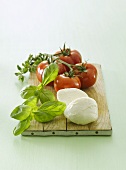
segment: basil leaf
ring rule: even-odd
[[[32,110],[33,109],[29,106],[25,105],[20,105],[16,107],[12,112],[10,116],[13,118],[21,121],[26,119],[30,114]]]
[[[58,101],[48,101],[50,102],[45,102],[45,103],[41,105],[37,112],[34,112],[34,116],[37,121],[42,122],[46,122],[54,119],[54,117],[55,117],[62,114],[64,111],[66,107],[66,104],[62,102]]]
[[[39,96],[41,103],[43,103],[49,101],[55,101],[56,100],[54,95],[51,91],[46,89],[42,89],[39,95]]]
[[[36,106],[37,104],[37,97],[33,96],[31,97],[29,97],[23,104],[23,105],[27,105],[32,107],[32,108]]]
[[[47,122],[48,122],[54,119],[54,116],[52,116],[48,114],[43,112],[37,111],[38,112],[33,112],[35,113],[34,116],[35,120],[39,122],[44,122],[42,123]]]
[[[21,90],[20,94],[23,99],[28,99],[30,97],[35,95],[35,91],[37,90],[37,86],[36,86],[29,85],[25,87]]]
[[[27,120],[20,121],[16,127],[14,128],[13,133],[15,136],[19,135],[30,126],[30,119],[25,119]]]
[[[56,76],[57,78],[58,72],[58,65],[56,63],[52,63],[47,67],[45,68],[43,73],[42,76],[42,83],[44,86],[51,82],[51,81],[55,80]]]
[[[66,107],[66,104],[62,102],[58,101],[49,101],[44,103],[39,107],[38,111],[45,112],[53,116],[57,116],[62,114],[64,111]]]

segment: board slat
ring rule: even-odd
[[[62,130],[66,131],[66,118],[62,115],[60,116],[55,117],[55,119],[49,123],[44,123],[44,131],[49,131],[54,130],[52,131]]]
[[[97,135],[97,136],[102,135],[111,135],[112,133],[112,128],[111,124],[109,111],[106,98],[104,82],[101,67],[101,65],[97,64],[93,64],[96,66],[98,73],[97,81],[96,81],[95,85],[89,88],[84,90],[88,95],[90,97],[96,100],[96,101],[98,105],[98,117],[97,121],[94,122],[86,125],[78,125],[74,123],[71,122],[64,117],[64,115],[58,116],[52,121],[51,121],[47,123],[40,123],[36,121],[35,120],[31,122],[31,126],[26,130],[22,133],[22,135],[35,136],[74,136]],[[32,74],[30,74],[29,84],[38,86],[39,82],[33,72]],[[55,95],[56,97],[56,93],[52,86],[47,86],[46,88],[52,91]]]

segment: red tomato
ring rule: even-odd
[[[64,64],[60,63],[59,62],[58,67],[59,69],[58,74],[62,74],[67,71],[67,70]]]
[[[72,64],[73,66],[74,63],[72,58],[68,56],[63,56],[62,54],[59,58],[63,61],[69,64]],[[64,66],[65,66],[67,71],[69,71],[69,67],[64,64]]]
[[[49,67],[49,65],[48,61],[43,61],[39,64],[38,64],[36,72],[37,79],[41,82],[42,82],[42,75],[44,70],[48,65]]]
[[[87,88],[93,86],[95,83],[97,79],[97,70],[95,66],[91,64],[87,63],[83,64],[85,63],[79,63],[78,65],[77,63],[75,67],[74,68],[76,76],[77,74],[81,82],[81,88],[84,89],[82,88]],[[81,67],[76,67],[76,66],[80,66]]]
[[[76,50],[71,50],[69,57],[71,57],[74,63],[74,64],[81,63],[82,62],[82,58],[80,53]]]
[[[69,64],[75,65],[73,64],[81,63],[82,62],[82,58],[80,53],[76,50],[71,50],[68,48],[66,49],[62,49],[61,51],[57,51],[55,54],[60,57],[59,58],[59,59]],[[64,64],[66,68],[67,71],[69,71],[69,67]]]
[[[37,67],[36,74],[37,78],[41,83],[42,81],[42,75],[44,70],[48,65],[49,67],[49,65],[48,61],[44,60],[46,61],[42,61]],[[49,86],[53,86],[53,81],[48,84]]]
[[[77,76],[73,77],[68,77],[63,74],[59,75],[57,77],[54,81],[54,87],[55,91],[57,91],[61,89],[68,88],[76,88],[80,89],[81,87],[81,83],[78,77]]]
[[[49,67],[49,65],[48,61],[42,61],[37,67],[36,74],[37,78],[41,83],[42,81],[42,75],[44,70],[48,65]],[[59,63],[58,66],[59,70],[58,74],[64,74],[62,73],[66,72],[66,67],[61,63]],[[49,82],[51,83],[47,84],[52,86],[53,84],[53,82]]]

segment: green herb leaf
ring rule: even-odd
[[[33,96],[29,97],[23,104],[23,105],[27,105],[33,108],[36,107],[37,103],[37,97]]]
[[[15,136],[19,135],[30,126],[30,119],[25,119],[27,120],[20,121],[16,127],[14,128],[13,133]]]
[[[35,91],[37,90],[37,86],[36,86],[29,85],[25,87],[21,90],[20,94],[23,99],[28,99],[30,97],[35,95]]]
[[[38,110],[39,111],[34,112],[34,117],[37,121],[42,122],[47,122],[54,119],[54,117],[61,115],[64,111],[66,107],[66,104],[62,102],[58,101],[50,101],[48,102],[44,102],[46,103],[42,104]]]
[[[28,72],[28,68],[23,68],[23,72],[24,74]]]
[[[66,104],[62,102],[58,101],[49,101],[44,103],[39,107],[38,111],[47,112],[49,114],[53,116],[57,116],[62,114],[64,111],[66,107]]]
[[[12,112],[10,116],[13,118],[21,121],[26,119],[30,114],[32,109],[30,106],[26,105],[20,105],[16,107]]]
[[[17,64],[17,68],[20,72],[21,71],[21,67],[18,65]]]
[[[45,68],[43,73],[42,76],[42,83],[44,86],[53,81],[53,79],[54,81],[58,74],[58,65],[56,63],[52,63],[47,67]]]
[[[51,91],[46,89],[42,89],[39,95],[39,96],[41,103],[43,103],[49,101],[55,101],[56,100],[54,95]]]
[[[18,76],[18,79],[23,82],[24,80],[24,76],[22,74]]]
[[[36,71],[38,64],[45,60],[51,60],[49,59],[53,56],[49,54],[44,54],[40,53],[34,57],[31,53],[25,62],[24,60],[24,64],[23,62],[21,68],[18,64],[17,67],[17,68],[19,72],[17,75],[17,73],[14,75],[18,76],[18,79],[22,81],[24,81],[24,74],[26,74],[28,72],[36,72]]]
[[[36,111],[34,115],[35,120],[39,122],[44,122],[42,123],[47,122],[48,122],[54,119],[54,116],[52,116],[46,113],[38,111]]]
[[[16,72],[15,75],[18,76],[21,74],[18,72]]]

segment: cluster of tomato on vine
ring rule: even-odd
[[[96,81],[97,77],[97,71],[96,67],[92,64],[87,62],[83,62],[82,60],[82,56],[79,51],[75,50],[71,50],[70,48],[66,48],[64,43],[64,45],[63,48],[56,52],[52,55],[48,54],[41,54],[41,52],[38,56],[34,57],[31,54],[28,59],[28,60],[23,63],[22,64],[23,68],[21,68],[18,64],[17,67],[20,72],[16,73],[15,74],[22,80],[24,79],[23,74],[29,71],[30,72],[35,72],[38,80],[41,82],[42,82],[42,75],[45,68],[51,64],[49,63],[56,63],[58,66],[58,74],[55,80],[47,85],[49,85],[55,86],[54,87],[54,89],[57,91],[64,88],[76,88],[81,89],[88,88],[94,85]]]

